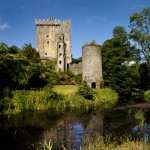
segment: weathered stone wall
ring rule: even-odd
[[[100,86],[100,80],[102,77],[102,61],[101,50],[101,46],[96,44],[87,44],[82,47],[82,80],[86,80],[89,86],[95,88],[99,88]]]
[[[71,64],[70,63],[69,70],[76,75],[83,73],[82,72],[82,62],[81,62],[77,64],[73,63],[75,64]]]
[[[71,25],[70,20],[67,20],[62,22],[58,20],[54,20],[51,18],[46,19],[48,20],[37,20],[35,21],[36,25],[36,49],[39,53],[41,59],[51,59],[49,60],[57,59],[58,55],[58,51],[59,47],[58,47],[60,42],[65,44],[64,50],[65,52],[65,63],[67,64],[71,63],[72,59],[71,58],[71,34],[70,27]],[[65,66],[67,66],[66,64]]]

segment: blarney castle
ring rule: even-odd
[[[94,44],[87,44],[82,47],[82,63],[78,64],[71,64],[72,60],[71,43],[71,21],[69,20],[62,21],[58,20],[54,20],[52,19],[54,18],[50,17],[47,19],[40,20],[35,20],[36,26],[36,49],[38,53],[39,51],[40,59],[43,61],[48,60],[55,61],[57,62],[56,69],[59,71],[65,71],[69,70],[73,72],[75,74],[82,73],[82,80],[86,80],[89,86],[93,88],[99,88],[100,86],[100,79],[102,76],[102,64],[101,49],[100,45]]]
[[[41,60],[46,60],[48,59],[53,61],[57,61],[57,70],[62,71],[67,71],[65,70],[69,69],[69,65],[71,62],[72,61],[71,56],[71,43],[70,24],[70,20],[67,20],[62,22],[58,20],[54,20],[50,17],[46,20],[35,20],[37,32],[36,39],[36,49],[39,53]]]

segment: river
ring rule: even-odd
[[[109,134],[110,135],[118,137],[125,135],[130,135],[132,139],[137,138],[143,139],[150,142],[150,108],[144,108],[143,111],[146,119],[142,128],[142,133],[141,131],[140,120],[135,119],[135,113],[141,108],[131,107],[126,108],[109,110],[91,110],[93,109],[87,111],[77,110],[76,109],[72,110],[63,111],[59,112],[50,110],[44,111],[28,111],[20,114],[10,115],[0,115],[0,150],[8,150],[12,149],[17,150],[30,150],[43,149],[43,141],[50,141],[53,145],[53,149],[60,150],[64,147],[70,150],[74,149],[79,150],[83,143],[83,140],[90,137],[95,137],[96,135],[100,135],[105,136]]]

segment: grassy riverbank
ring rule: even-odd
[[[6,97],[4,100],[4,106],[3,113],[16,113],[21,112],[25,110],[42,110],[47,109],[64,110],[68,108],[76,108],[80,109],[81,108],[87,110],[92,107],[95,108],[100,106],[102,109],[106,108],[110,108],[115,105],[118,99],[118,95],[112,90],[107,88],[105,89],[95,89],[93,93],[93,97],[95,97],[91,100],[85,98],[81,95],[78,92],[78,86],[72,85],[57,85],[59,86],[55,86],[52,88],[49,86],[44,87],[43,89],[37,90],[17,90],[12,92],[12,97]]]
[[[125,138],[127,139],[120,139],[120,140],[119,144],[118,142],[112,142],[110,138],[109,137],[104,140],[104,138],[100,136],[97,137],[97,138],[93,140],[94,139],[86,139],[84,142],[83,148],[80,149],[83,150],[146,150],[150,149],[150,144],[148,142],[136,140],[134,141],[132,140],[128,137]]]
[[[131,140],[127,135],[124,140],[124,138],[120,138],[120,142],[116,141],[118,142],[112,142],[112,141],[109,136],[105,138],[102,137],[102,136],[98,136],[95,138],[88,138],[84,140],[83,144],[80,149],[83,150],[146,150],[150,149],[150,145],[147,141]],[[46,142],[46,140],[43,144],[43,149],[52,150],[53,146],[51,143],[52,142]],[[64,150],[67,149],[63,146],[62,147]]]

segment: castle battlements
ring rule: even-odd
[[[55,25],[53,26],[64,24],[70,24],[70,20],[61,21],[56,19],[54,19],[51,17],[47,18],[49,19],[35,19],[35,24],[38,25],[44,25],[42,26],[46,25],[44,26],[51,25]]]

